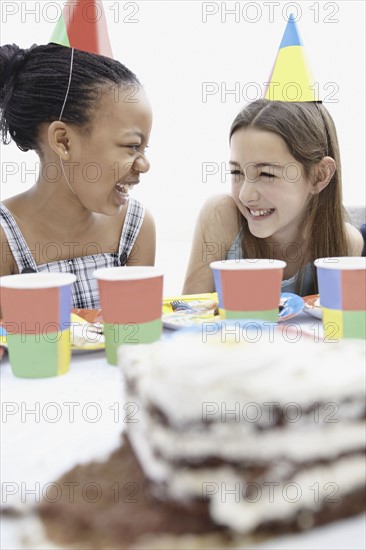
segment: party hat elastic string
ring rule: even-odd
[[[51,37],[50,42],[66,47],[71,48],[71,54],[69,78],[68,84],[64,100],[59,117],[59,121],[61,121],[69,94],[72,79],[74,56],[74,49],[108,57],[113,58],[112,50],[108,34],[108,30],[102,0],[67,0],[62,15],[58,21]],[[64,177],[71,191],[76,195],[74,190],[66,175],[62,159],[60,155],[60,163]]]
[[[64,110],[67,100],[68,97],[71,84],[72,76],[73,65],[74,53],[74,48],[71,49],[71,54],[70,67],[68,84],[64,100],[60,114],[59,119],[59,121],[61,121]]]
[[[68,97],[71,84],[72,76],[73,65],[74,53],[74,48],[72,48],[71,51],[70,69],[69,74],[69,79],[67,88],[64,100],[60,114],[59,119],[59,121],[61,121],[64,110],[67,100]],[[59,157],[62,171],[65,179],[70,189],[73,193],[75,195],[77,194],[76,193],[70,183],[66,175],[63,163],[61,156]]]

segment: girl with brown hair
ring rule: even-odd
[[[282,292],[295,292],[303,296],[317,293],[316,273],[313,262],[316,258],[336,256],[360,256],[363,248],[362,236],[352,225],[346,222],[346,213],[342,204],[340,155],[335,125],[326,108],[319,102],[299,102],[271,101],[260,99],[246,106],[236,117],[230,130],[231,157],[230,162],[232,179],[230,195],[214,196],[205,203],[198,218],[183,293],[214,292],[214,284],[209,264],[216,260],[251,258],[264,258],[286,260]]]

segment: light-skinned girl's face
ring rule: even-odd
[[[80,202],[86,209],[108,215],[115,215],[128,200],[129,191],[140,182],[140,174],[148,171],[150,166],[146,156],[146,152],[152,124],[152,115],[150,105],[143,89],[136,84],[131,84],[108,90],[104,92],[92,117],[91,130],[87,134],[77,131],[77,139],[70,144],[70,161],[75,162],[71,183]]]
[[[305,177],[303,168],[290,153],[284,140],[275,133],[252,128],[241,128],[234,133],[231,139],[231,154],[230,167],[232,178],[231,193],[238,208],[247,220],[250,231],[256,237],[269,239],[280,244],[291,242],[297,237],[299,224],[304,214],[304,209],[312,189],[311,182]]]

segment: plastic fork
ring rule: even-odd
[[[192,313],[197,312],[197,310],[193,308],[186,302],[182,300],[174,300],[170,302],[172,307],[173,311],[184,311],[188,313]]]

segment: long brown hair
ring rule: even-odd
[[[336,170],[328,185],[319,193],[310,194],[299,231],[299,238],[301,246],[301,256],[299,273],[296,283],[296,292],[301,294],[305,265],[321,257],[344,256],[348,255],[348,244],[345,226],[346,213],[342,203],[341,166],[338,140],[335,125],[329,113],[322,104],[313,102],[297,103],[293,102],[271,101],[260,99],[248,105],[237,115],[230,129],[230,138],[240,128],[256,128],[276,133],[283,138],[292,156],[302,165],[305,176],[309,177],[316,164],[326,156],[332,157],[336,164]],[[264,239],[258,238],[251,234],[246,218],[241,215],[241,222],[243,234],[242,247],[245,258],[261,258],[273,255]],[[318,292],[314,265],[313,268],[313,292]]]

